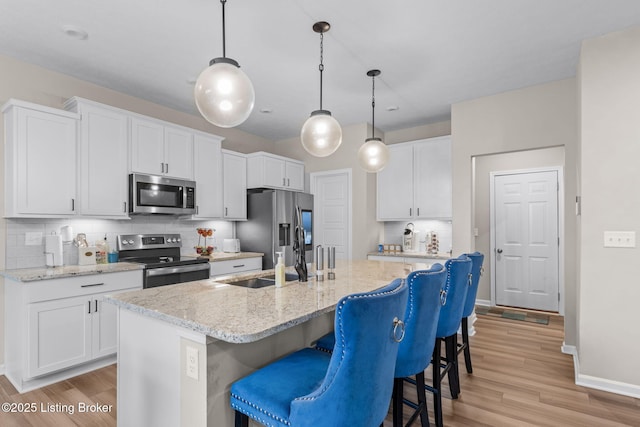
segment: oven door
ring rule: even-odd
[[[199,280],[204,280],[210,278],[210,269],[208,261],[208,263],[194,264],[179,266],[148,268],[144,270],[143,288],[148,288]]]

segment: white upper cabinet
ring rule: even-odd
[[[79,116],[77,114],[20,101],[11,100],[3,106],[5,129],[5,217],[68,217],[76,214],[77,191],[76,187],[77,171],[77,125]]]
[[[377,220],[382,221],[398,221],[416,219],[451,219],[452,213],[451,136],[445,136],[389,146],[390,158],[387,167],[377,174]]]
[[[79,215],[96,216],[111,218],[128,218],[128,114],[124,111],[83,99],[73,97],[65,103],[65,108],[81,114],[79,144]]]
[[[187,129],[168,123],[141,116],[131,116],[131,171],[141,173],[166,176],[190,180],[193,179],[193,133]]]
[[[196,213],[193,217],[198,219],[217,218],[222,218],[223,212],[223,172],[221,143],[222,139],[211,135],[195,133],[194,138],[194,178],[197,184],[196,197]]]
[[[223,156],[223,218],[229,220],[247,220],[247,159],[245,155],[226,150],[222,150]]]
[[[264,152],[255,152],[247,155],[247,165],[248,169],[247,180],[247,184],[248,188],[267,188],[282,189],[300,191],[304,191],[304,164],[296,160]]]

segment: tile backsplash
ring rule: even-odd
[[[451,221],[433,220],[417,220],[412,222],[414,225],[414,232],[418,232],[417,236],[419,244],[419,251],[425,252],[425,238],[428,232],[438,232],[439,248],[440,252],[450,252],[452,245],[452,225]],[[403,235],[408,222],[385,222],[384,229],[384,240],[378,243],[398,244],[402,244]]]
[[[227,221],[217,221],[183,220],[172,217],[156,216],[137,216],[129,220],[77,219],[6,219],[6,256],[5,269],[45,267],[44,246],[44,236],[54,233],[59,235],[61,227],[66,226],[72,227],[74,237],[79,233],[86,233],[87,241],[91,246],[98,240],[103,240],[106,235],[110,248],[116,249],[116,235],[125,234],[180,233],[183,241],[181,252],[183,256],[195,253],[194,247],[198,242],[198,235],[195,228],[211,228],[216,230],[213,237],[207,239],[207,243],[222,250],[222,239],[227,238],[233,238],[235,234],[235,223]],[[26,245],[26,233],[41,233],[42,238],[38,245]]]

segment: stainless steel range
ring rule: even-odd
[[[148,288],[190,281],[208,279],[211,274],[208,259],[189,257],[181,257],[180,250],[182,243],[180,234],[137,234],[133,235],[121,235],[117,237],[117,245],[120,261],[145,264],[144,273],[143,288]]]

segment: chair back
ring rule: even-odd
[[[436,332],[441,306],[441,296],[447,277],[446,270],[443,265],[436,263],[428,270],[421,270],[410,273],[406,280],[408,286],[409,294],[405,316],[405,336],[399,345],[395,374],[396,379],[415,375],[425,370],[429,365],[431,360],[436,338]]]
[[[468,289],[462,317],[467,317],[471,315],[474,309],[478,289],[479,279],[481,274],[484,257],[483,253],[476,252],[465,255],[470,258],[472,262],[471,276],[471,284]]]
[[[407,303],[408,289],[404,280],[396,279],[387,286],[372,292],[349,295],[341,299],[336,306],[334,331],[336,344],[324,379],[312,393],[292,400],[290,407],[290,423],[294,426],[360,426],[367,427],[380,425],[386,416],[392,392],[395,366],[399,341],[405,332],[403,323],[394,322],[394,318],[403,320]]]
[[[466,297],[469,286],[472,263],[470,258],[465,255],[461,255],[460,257],[447,260],[445,266],[447,273],[447,278],[443,295],[444,305],[441,307],[436,334],[436,337],[441,338],[450,336],[456,333],[460,325]]]

